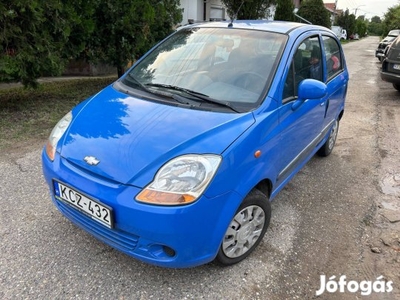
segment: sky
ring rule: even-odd
[[[400,4],[400,0],[337,0],[337,8],[345,10],[349,8],[349,13],[356,14],[356,18],[357,17],[364,14],[367,19],[371,19],[374,16],[378,16],[382,18],[389,8],[396,5]],[[324,3],[334,3],[336,0],[323,0]]]

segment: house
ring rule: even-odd
[[[182,24],[193,23],[197,22],[210,21],[217,21],[229,19],[226,10],[225,6],[222,4],[220,0],[181,0],[180,5],[183,10]]]
[[[182,24],[194,23],[198,22],[211,21],[218,21],[223,20],[230,19],[230,17],[227,13],[226,8],[220,0],[180,0],[180,6],[183,10]],[[342,10],[335,10],[336,3],[325,3],[325,6],[331,14],[332,25],[335,18],[335,16],[342,12]],[[293,0],[295,8],[300,8],[302,0]],[[272,4],[270,11],[270,17],[274,15],[275,8]]]
[[[302,0],[293,0],[293,1],[295,8],[300,8]]]
[[[337,16],[339,16],[343,14],[343,10],[339,9],[337,9],[336,4],[337,3],[324,3],[325,8],[327,9],[330,14],[330,16],[331,24],[333,25],[335,20]]]

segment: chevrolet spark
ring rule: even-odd
[[[270,202],[313,155],[328,156],[334,147],[340,120],[343,115],[349,77],[342,48],[334,33],[327,28],[297,23],[262,21],[235,21],[188,25],[181,28],[154,47],[131,67],[120,79],[75,107],[60,120],[51,133],[42,153],[43,172],[54,204],[65,217],[103,242],[139,260],[159,266],[178,268],[197,266],[214,260],[223,265],[232,265],[246,258],[262,240],[270,222],[271,212]]]

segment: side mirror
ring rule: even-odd
[[[298,97],[301,99],[318,99],[324,97],[327,93],[327,88],[326,84],[320,81],[313,79],[306,79],[302,81],[301,81],[298,87]]]
[[[320,81],[313,79],[306,79],[302,81],[301,81],[298,87],[298,100],[294,102],[292,106],[292,110],[296,110],[305,100],[310,99],[320,99],[327,95],[327,88],[326,84]]]

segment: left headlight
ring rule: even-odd
[[[72,112],[70,111],[59,121],[53,129],[48,139],[48,141],[46,145],[46,153],[53,162],[55,154],[57,145],[57,144],[60,139],[70,124],[72,119]]]
[[[191,203],[197,199],[204,191],[210,183],[218,168],[222,159],[221,156],[212,154],[192,154],[181,156],[173,159],[166,163],[157,173],[153,181],[137,195],[136,199],[141,202],[163,205],[179,205]]]

